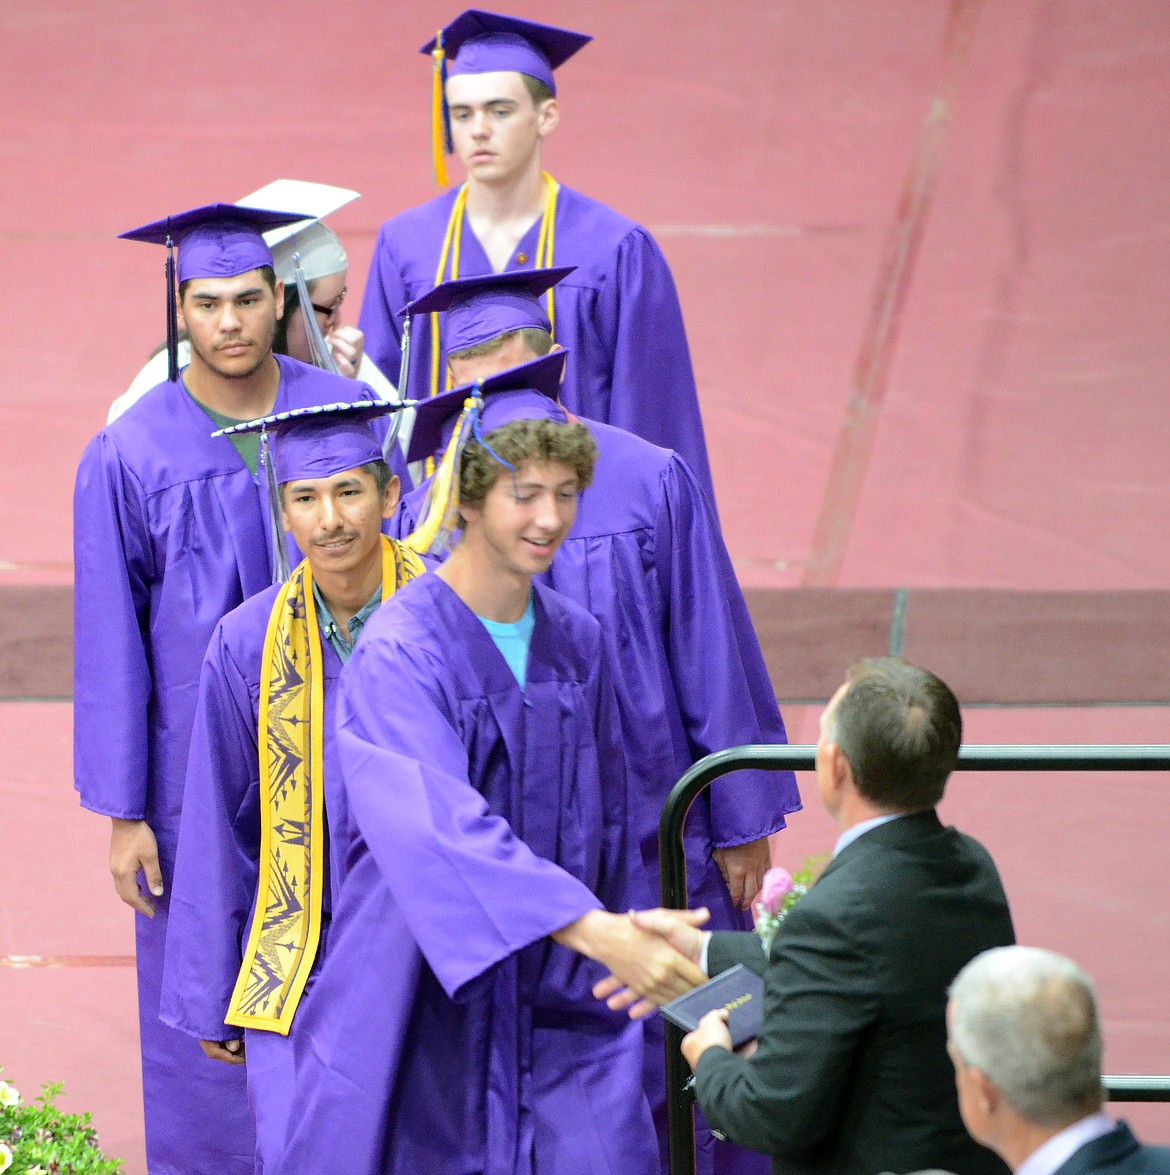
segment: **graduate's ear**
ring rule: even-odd
[[[183,312],[183,296],[177,289],[174,294],[176,306],[177,327],[180,332],[189,333]]]
[[[382,519],[389,519],[393,514],[400,500],[400,480],[397,475],[392,475],[383,490],[382,499]]]
[[[551,133],[558,126],[560,118],[559,104],[556,98],[548,98],[539,104],[537,111],[538,118],[537,125],[537,133],[542,138]]]
[[[283,318],[284,312],[284,284],[282,280],[276,279],[274,289],[274,294],[276,306],[276,318],[278,321]]]

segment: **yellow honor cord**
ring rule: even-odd
[[[458,190],[447,224],[433,284],[437,286],[448,280],[457,280],[459,276],[461,244],[467,199],[467,186],[466,181]],[[555,222],[560,185],[549,172],[543,171],[545,195],[533,268],[549,268],[554,265],[555,245]],[[440,361],[441,357],[440,316],[436,311],[430,314],[430,348],[431,354],[429,396],[437,395],[440,390]],[[555,301],[552,289],[547,292],[547,307],[550,324],[550,333],[555,341]],[[425,467],[426,476],[432,476],[435,467],[433,458],[428,458]],[[443,376],[443,389],[450,389],[452,382],[448,370]]]
[[[555,223],[558,197],[560,184],[545,170],[542,174],[546,184],[545,201],[535,260],[535,268],[551,268],[554,264],[555,242]],[[547,307],[550,326],[550,334],[555,342],[555,302],[552,288],[547,291]]]

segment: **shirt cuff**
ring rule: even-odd
[[[703,939],[698,966],[706,976],[710,977],[708,966],[708,951],[712,936],[712,932],[702,932]]]

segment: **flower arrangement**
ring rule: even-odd
[[[794,904],[806,894],[826,862],[827,854],[808,858],[794,876],[780,866],[771,867],[764,875],[759,893],[753,907],[755,933],[761,938],[766,954],[770,953],[771,945],[781,923]]]
[[[121,1161],[106,1158],[99,1149],[96,1133],[90,1125],[90,1114],[66,1114],[53,1104],[62,1089],[61,1083],[47,1083],[32,1104],[24,1104],[18,1090],[6,1080],[0,1079],[0,1175],[114,1175],[122,1169]]]

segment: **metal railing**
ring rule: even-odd
[[[809,770],[815,767],[815,746],[806,745],[752,745],[730,749],[707,756],[692,767],[673,788],[664,805],[659,827],[661,905],[679,910],[687,906],[686,868],[682,836],[687,814],[695,798],[716,779],[736,770]],[[962,747],[957,771],[1147,771],[1170,770],[1170,745],[987,745]],[[690,1073],[680,1048],[683,1031],[666,1022],[665,1035],[670,1175],[691,1175],[694,1171],[694,1103],[686,1087]],[[1170,1102],[1170,1075],[1110,1075],[1102,1079],[1110,1101]]]

